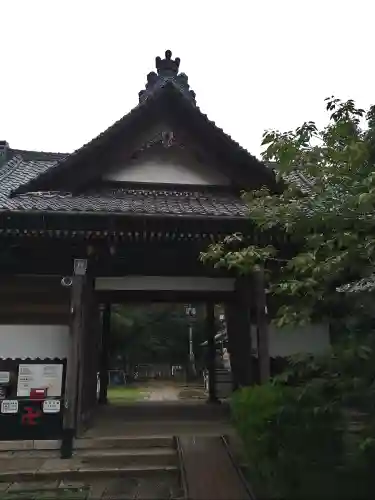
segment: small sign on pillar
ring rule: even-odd
[[[87,259],[74,259],[74,274],[77,276],[83,276],[86,274],[87,268]]]

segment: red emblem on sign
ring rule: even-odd
[[[21,424],[24,425],[29,425],[34,426],[32,425],[37,425],[37,423],[36,419],[41,416],[41,411],[36,410],[32,407],[26,407],[23,409],[27,412],[26,413],[22,415]]]

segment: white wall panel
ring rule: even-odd
[[[325,324],[312,324],[296,327],[288,327],[279,329],[272,325],[270,327],[269,338],[270,357],[283,356],[283,357],[302,353],[323,354],[329,350],[330,344],[329,327]],[[254,348],[258,347],[255,327],[252,328],[252,340]]]
[[[64,325],[0,325],[0,358],[66,358],[68,354],[69,326]]]
[[[184,185],[228,185],[230,181],[219,172],[207,165],[200,164],[193,160],[189,161],[182,159],[172,159],[155,158],[151,159],[140,159],[124,166],[117,166],[104,176],[105,180],[122,182],[180,184]]]

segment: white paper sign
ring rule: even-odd
[[[0,371],[0,384],[8,384],[10,380],[10,372],[6,371]]]
[[[62,384],[63,364],[23,364],[25,365],[19,365],[17,392],[17,397],[29,397],[31,389],[47,389],[47,395],[51,397],[57,397],[61,396]]]
[[[44,400],[42,410],[43,408],[43,413],[59,413],[60,411],[60,400]]]
[[[1,413],[8,414],[13,414],[18,413],[18,401],[16,400],[3,400],[1,403]]]

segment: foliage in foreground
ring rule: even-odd
[[[372,498],[375,482],[371,469],[375,459],[375,422],[374,418],[375,392],[375,352],[373,348],[373,335],[369,335],[367,344],[360,346],[356,340],[349,339],[345,344],[333,350],[331,354],[320,358],[309,356],[289,359],[289,368],[266,385],[243,389],[234,395],[232,403],[232,413],[236,427],[243,441],[248,458],[250,479],[259,497],[272,498]],[[354,425],[359,417],[360,423],[358,428]]]
[[[278,243],[268,239],[270,244],[260,244],[247,240],[241,235],[230,236],[220,243],[212,245],[202,257],[203,261],[235,270],[242,274],[249,274],[257,264],[265,264],[270,274],[270,294],[280,296],[277,318],[279,325],[308,320],[318,311],[321,320],[324,314],[331,315],[333,306],[337,301],[336,287],[347,281],[356,280],[373,272],[375,259],[375,107],[365,110],[357,108],[352,100],[345,102],[329,97],[326,108],[329,114],[328,125],[320,131],[311,120],[291,132],[270,131],[264,134],[263,144],[266,148],[262,156],[265,161],[274,162],[279,179],[283,179],[278,192],[272,192],[265,188],[245,195],[249,210],[249,215],[257,231],[278,236]]]
[[[268,498],[301,498],[306,496],[317,497],[323,493],[334,491],[335,483],[336,465],[341,457],[342,436],[340,416],[337,405],[331,404],[321,407],[319,400],[319,394],[315,391],[270,384],[242,389],[233,397],[232,412],[235,424],[243,441],[249,463],[250,479],[258,496]],[[322,491],[322,481],[326,485]]]

